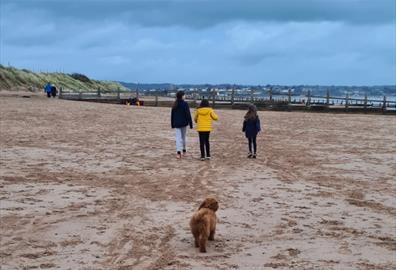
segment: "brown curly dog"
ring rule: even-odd
[[[199,248],[200,252],[206,252],[206,244],[207,240],[214,240],[214,236],[216,227],[216,215],[215,213],[218,209],[218,203],[216,199],[212,197],[207,197],[201,204],[197,212],[195,212],[190,221],[190,228],[195,240],[195,246]]]

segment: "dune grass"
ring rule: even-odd
[[[85,80],[79,80],[77,76],[73,76],[70,74],[55,72],[50,73],[42,72],[37,73],[26,69],[19,69],[12,67],[6,67],[0,64],[0,90],[26,90],[34,92],[37,91],[42,91],[44,85],[48,82],[50,82],[58,88],[62,87],[65,91],[96,91],[100,89],[104,91],[116,91],[119,89],[122,91],[129,91],[124,86],[117,82],[111,81],[91,80],[93,79]]]

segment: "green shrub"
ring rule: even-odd
[[[70,75],[71,77],[75,79],[83,82],[90,83],[91,81],[88,77],[82,74],[76,73],[74,73]]]

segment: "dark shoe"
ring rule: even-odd
[[[252,153],[249,153],[247,157],[248,158],[252,158],[253,154],[252,156]]]
[[[256,154],[253,154],[252,158],[255,159],[256,159]]]

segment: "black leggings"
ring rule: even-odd
[[[254,153],[255,155],[257,151],[256,136],[251,136],[253,137],[248,137],[248,143],[249,149],[249,153]],[[252,152],[252,145],[253,147],[254,152]]]
[[[210,132],[199,132],[200,148],[201,154],[201,158],[205,158],[205,149],[206,151],[206,157],[210,157],[210,147],[209,140]]]

